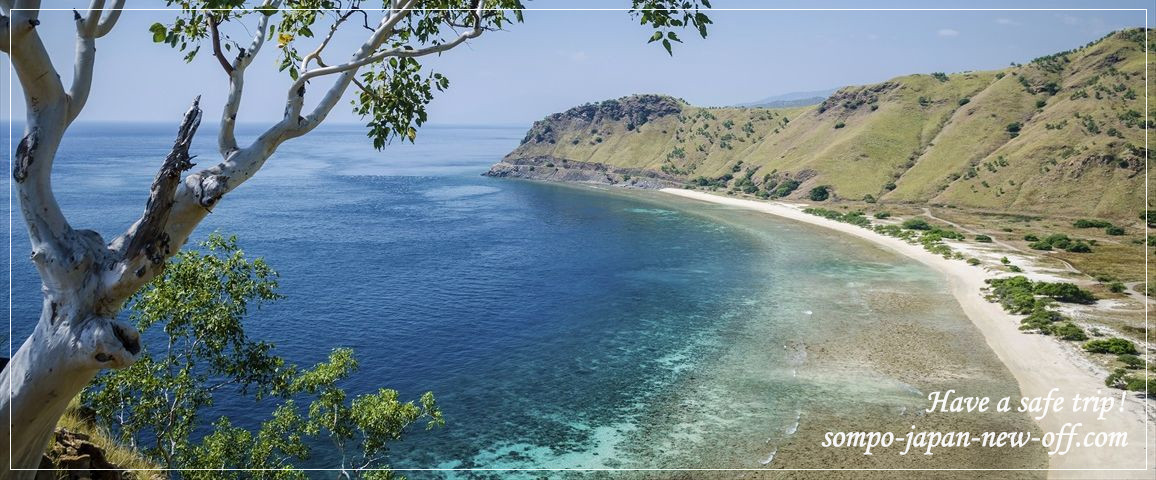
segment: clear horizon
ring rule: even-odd
[[[449,90],[438,95],[429,107],[429,125],[527,125],[551,113],[586,103],[638,93],[658,93],[679,97],[699,106],[725,106],[753,102],[772,96],[878,82],[906,74],[996,69],[1081,46],[1114,30],[1144,26],[1143,11],[779,11],[743,12],[716,10],[710,13],[714,24],[706,40],[686,32],[670,58],[659,46],[646,43],[648,33],[623,11],[527,11],[526,23],[511,25],[508,31],[489,32],[465,45],[425,62],[426,68],[446,74],[451,81]],[[150,42],[148,24],[172,19],[163,11],[126,12],[114,32],[97,42],[98,56],[92,97],[79,122],[175,122],[194,96],[201,95],[207,119],[217,119],[225,92],[225,77],[206,50],[188,65],[176,50]],[[288,77],[275,69],[273,49],[265,49],[249,72],[239,122],[265,124],[280,119]],[[74,35],[70,11],[43,12],[41,34],[65,82],[70,80]],[[1089,2],[1020,2],[1010,5],[993,2],[944,2],[935,8],[1086,8]],[[326,50],[333,59],[342,57],[361,41],[359,29],[350,29]],[[772,8],[865,8],[856,2],[777,2]],[[4,118],[23,119],[24,107],[18,85],[13,85],[12,97],[5,96]],[[338,106],[331,116],[329,124],[359,124],[349,107]],[[769,8],[765,3],[738,0],[715,0],[715,8]],[[528,1],[527,8],[575,8],[574,1]],[[1094,8],[1144,8],[1145,2],[1122,0],[1098,3]],[[622,1],[600,0],[582,3],[580,8],[621,8]],[[919,8],[913,1],[877,3],[870,8]],[[86,8],[87,2],[66,0],[59,8]],[[248,34],[240,29],[232,33],[244,44]],[[122,71],[136,71],[127,85]],[[6,58],[0,67],[9,70]]]

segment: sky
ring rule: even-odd
[[[1144,11],[722,11],[728,8],[997,8],[1150,9],[1150,2],[1126,0],[1032,2],[1028,1],[794,1],[714,0],[710,35],[704,40],[686,31],[671,57],[657,44],[646,44],[650,33],[624,11],[527,11],[524,24],[514,24],[505,31],[490,32],[423,64],[450,77],[451,86],[429,105],[430,124],[522,125],[579,104],[637,93],[662,93],[680,97],[696,105],[734,105],[781,94],[878,82],[905,74],[994,69],[1080,46],[1119,28],[1145,26]],[[126,11],[113,32],[97,41],[97,63],[92,95],[79,121],[177,122],[193,97],[202,94],[206,118],[218,118],[227,88],[226,76],[206,49],[189,65],[173,49],[151,42],[148,26],[155,22],[170,23],[175,14],[163,11]],[[239,122],[268,124],[280,118],[290,80],[274,66],[276,44],[268,44],[249,69]],[[42,12],[40,32],[66,85],[70,82],[75,39],[71,11]],[[630,0],[533,0],[525,2],[528,8],[624,8]],[[345,30],[327,50],[327,58],[341,59],[352,53],[368,32],[358,27]],[[0,105],[5,118],[23,118],[24,105],[18,84]],[[329,122],[358,122],[347,102],[334,109]],[[50,7],[85,9],[89,1],[60,0],[43,2]],[[128,1],[128,8],[163,7],[163,1]],[[244,28],[230,33],[248,44]],[[0,68],[11,71],[5,55]],[[307,42],[298,48],[308,51],[313,45]]]

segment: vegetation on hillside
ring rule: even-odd
[[[997,71],[907,75],[876,84],[842,88],[818,105],[787,109],[694,107],[680,100],[658,95],[635,96],[574,108],[536,123],[522,145],[506,157],[507,162],[546,157],[650,170],[683,179],[690,186],[764,198],[837,199],[948,204],[993,210],[1020,210],[1132,220],[1145,206],[1135,200],[1144,196],[1144,131],[1156,124],[1156,117],[1143,115],[1144,57],[1143,29],[1120,31],[1084,46]],[[597,112],[623,112],[617,117]]]

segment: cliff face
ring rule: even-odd
[[[1144,131],[1156,124],[1156,116],[1144,117],[1144,51],[1144,30],[1134,29],[1115,33],[1085,46],[998,71],[908,75],[877,84],[842,88],[818,105],[783,109],[755,108],[700,108],[664,95],[637,95],[577,107],[536,122],[520,145],[491,170],[490,175],[551,180],[627,184],[645,187],[689,184],[760,196],[799,198],[816,186],[827,186],[836,198],[946,204],[994,210],[1132,218],[1144,207]]]

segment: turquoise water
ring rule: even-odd
[[[246,325],[251,336],[274,342],[282,356],[301,365],[319,362],[335,347],[354,347],[362,367],[347,387],[355,394],[395,387],[408,399],[432,389],[446,414],[446,428],[414,431],[392,448],[390,463],[397,468],[614,467],[774,467],[815,462],[813,436],[827,428],[854,422],[902,426],[930,387],[967,385],[984,392],[1014,392],[1015,384],[956,306],[937,274],[882,250],[826,232],[753,213],[647,192],[624,192],[486,178],[478,175],[518,143],[522,128],[437,127],[424,129],[418,143],[372,151],[358,127],[336,126],[285,145],[260,174],[229,197],[199,229],[198,239],[215,230],[238,235],[248,255],[263,256],[280,274],[285,299],[256,312]],[[77,227],[97,229],[109,239],[139,215],[154,169],[171,143],[171,127],[140,125],[80,125],[63,147],[55,183],[63,208]],[[38,284],[29,262],[23,229],[14,230],[13,337],[22,341],[39,311]],[[221,399],[203,420],[226,414],[242,425],[255,425],[272,406]],[[335,457],[322,443],[306,467],[334,467]],[[194,152],[212,159],[212,132],[201,132]],[[830,462],[861,462],[861,458],[837,457]]]

